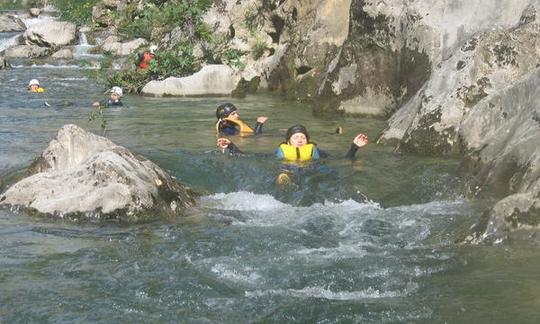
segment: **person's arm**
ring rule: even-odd
[[[262,133],[262,129],[263,125],[267,120],[268,118],[264,116],[262,116],[257,118],[257,122],[254,128],[254,133],[256,134],[260,134]]]
[[[282,160],[284,159],[284,155],[283,150],[279,147],[275,150],[274,154],[277,159]]]
[[[349,159],[353,159],[358,149],[368,144],[368,139],[367,135],[362,134],[358,134],[353,140],[353,143],[352,143],[350,148],[345,157]]]
[[[217,141],[217,146],[221,149],[224,154],[226,149],[227,151],[228,149],[229,154],[241,154],[243,153],[233,142],[226,138],[218,138]]]
[[[93,103],[93,106],[96,107],[107,107],[109,106],[109,102],[108,99],[103,99],[105,100],[98,101]]]

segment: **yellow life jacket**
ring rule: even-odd
[[[40,87],[39,87],[35,89],[35,91],[30,90],[30,92],[38,93],[42,93],[46,90],[44,88]]]
[[[219,135],[220,131],[220,125],[222,121],[226,121],[230,123],[235,125],[239,130],[240,133],[243,134],[249,133],[253,133],[254,131],[251,127],[242,121],[240,120],[235,120],[227,118],[223,118],[223,119],[217,121],[216,126],[216,131]]]
[[[312,156],[315,145],[310,143],[304,145],[298,148],[288,144],[283,143],[279,146],[283,153],[285,161],[308,161],[312,160]]]

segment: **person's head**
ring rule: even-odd
[[[110,98],[113,100],[120,100],[123,94],[123,91],[121,87],[117,86],[113,86],[110,90]]]
[[[216,117],[218,120],[226,118],[234,119],[238,119],[239,117],[238,110],[236,106],[234,104],[230,103],[225,103],[220,105],[219,105],[216,110]]]
[[[37,79],[34,79],[30,80],[30,81],[28,85],[28,89],[31,90],[35,90],[40,87],[39,81]]]
[[[306,128],[302,125],[296,124],[288,129],[286,133],[286,143],[295,147],[300,147],[304,145],[309,143],[309,135]]]
[[[153,54],[155,54],[155,50],[156,52],[158,48],[156,45],[151,45],[149,48],[149,52]]]

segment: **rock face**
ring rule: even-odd
[[[433,72],[431,78],[411,100],[392,116],[388,126],[380,141],[395,140],[399,142],[401,148],[412,152],[436,154],[460,151],[459,131],[465,127],[464,123],[479,101],[492,94],[497,94],[510,84],[517,82],[527,73],[535,68],[540,58],[540,30],[536,21],[535,7],[531,7],[524,12],[521,22],[509,29],[493,31],[480,34],[470,39],[452,53],[450,57],[439,64]]]
[[[46,47],[56,48],[70,44],[76,39],[76,27],[73,23],[56,21],[45,21],[40,23],[33,25],[25,31],[23,36],[27,45],[36,45]]]
[[[150,161],[135,155],[125,148],[117,145],[105,138],[87,132],[75,125],[66,125],[59,130],[56,138],[51,141],[48,147],[30,168],[31,175],[11,186],[0,198],[0,205],[19,206],[39,213],[65,217],[109,219],[118,219],[122,221],[133,222],[147,220],[163,215],[177,215],[183,208],[192,206],[194,202],[191,191],[169,176],[166,172]]]
[[[152,81],[143,87],[142,92],[143,94],[160,96],[165,95],[185,96],[192,95],[229,95],[235,88],[241,76],[235,74],[234,70],[226,65],[207,65],[198,72],[190,76],[181,78],[170,77],[162,81]]]
[[[478,176],[472,186],[476,190],[475,194],[481,194],[480,190],[489,189],[493,190],[500,196],[505,197],[493,207],[467,240],[476,242],[487,238],[491,240],[505,238],[507,234],[524,228],[540,229],[540,95],[538,91],[540,84],[540,70],[537,68],[521,80],[497,94],[487,97],[476,105],[468,115],[459,134],[467,145],[468,161],[473,165]]]

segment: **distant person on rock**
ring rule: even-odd
[[[28,88],[29,92],[39,93],[43,93],[45,90],[45,89],[41,87],[38,80],[37,79],[33,79],[29,81]]]
[[[303,126],[298,124],[289,128],[286,133],[285,141],[281,143],[274,153],[277,159],[284,161],[280,173],[276,179],[276,183],[281,184],[286,184],[291,182],[289,174],[299,167],[301,167],[311,161],[318,160],[329,155],[319,150],[315,143],[311,142],[307,129]],[[350,148],[345,157],[351,159],[353,159],[358,149],[368,144],[368,137],[364,134],[360,133],[354,138]],[[230,154],[243,153],[238,147],[227,138],[217,138],[217,145],[224,153],[226,149]]]
[[[155,58],[155,51],[157,50],[157,46],[155,45],[151,45],[147,51],[145,51],[139,55],[139,60],[137,65],[140,70],[145,70],[149,68],[150,66],[151,60],[152,62]]]
[[[215,127],[218,135],[238,135],[261,134],[263,124],[267,121],[268,117],[262,116],[258,117],[256,124],[254,128],[252,128],[242,121],[238,112],[238,108],[234,104],[230,103],[225,103],[218,106],[216,110],[216,115],[217,121]]]
[[[99,107],[123,106],[123,104],[121,101],[121,97],[123,96],[123,92],[122,88],[117,86],[113,86],[108,92],[109,92],[109,98],[103,100],[98,102],[94,102],[92,106]]]

